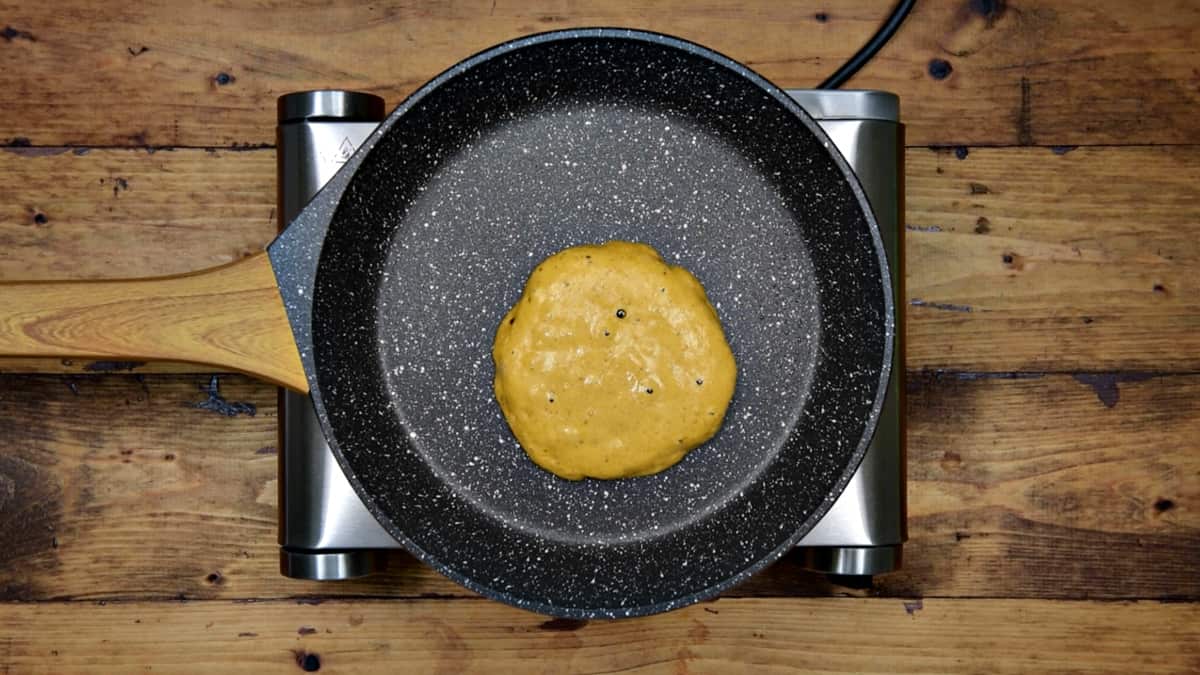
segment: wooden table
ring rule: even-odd
[[[717,600],[665,615],[617,622],[551,620],[479,598],[399,554],[386,577],[330,584],[286,580],[276,571],[276,389],[244,377],[219,374],[219,396],[245,405],[226,416],[205,403],[211,374],[175,364],[9,362],[0,378],[0,664],[2,671],[344,672],[372,667],[419,672],[735,672],[741,669],[1162,672],[1200,670],[1200,92],[1200,9],[1195,2],[1098,0],[925,0],[890,46],[851,85],[899,92],[907,124],[909,539],[904,570],[855,589],[804,574],[788,559]],[[713,46],[786,86],[813,85],[860,45],[890,8],[889,0],[671,0],[657,3],[482,0],[473,2],[193,3],[0,0],[0,279],[173,274],[226,262],[264,246],[275,232],[273,128],[276,95],[323,85],[370,90],[394,103],[441,69],[477,50],[519,34],[578,25],[631,25],[673,33]]]

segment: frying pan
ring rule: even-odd
[[[385,528],[418,557],[457,581],[489,597],[550,614],[575,617],[640,615],[671,609],[720,592],[777,559],[821,518],[857,468],[874,428],[889,376],[893,304],[881,239],[863,191],[824,133],[779,89],[735,61],[694,44],[657,33],[591,28],[530,36],[481,52],[441,74],[404,101],[267,250],[224,267],[181,277],[98,282],[0,284],[0,354],[18,356],[165,358],[231,367],[310,394],[329,444],[358,495]],[[739,366],[737,389],[720,433],[668,471],[635,480],[567,482],[541,470],[523,455],[493,399],[490,348],[496,326],[537,262],[564,247],[615,239],[645,241],[701,279],[719,313]]]

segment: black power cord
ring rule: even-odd
[[[915,4],[916,0],[900,0],[893,9],[889,17],[867,43],[846,62],[831,75],[818,85],[817,89],[837,89],[853,76],[875,56],[896,32]]]

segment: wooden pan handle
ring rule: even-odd
[[[309,389],[268,256],[263,252],[222,267],[176,276],[126,280],[37,282],[0,282],[0,357],[103,358],[107,359],[187,361],[241,371],[304,393]]]

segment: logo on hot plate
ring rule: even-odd
[[[346,163],[354,153],[356,149],[348,137],[344,138],[339,147],[335,160],[339,163]]]
[[[352,157],[356,150],[356,146],[351,141],[348,137],[344,137],[336,150],[330,151],[320,151],[320,157],[323,162],[340,165],[345,163]]]

